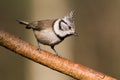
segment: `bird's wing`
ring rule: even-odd
[[[47,28],[51,28],[52,27],[55,20],[55,19],[51,20],[46,20],[34,21],[30,23],[29,22],[29,27],[31,27],[33,29],[38,30],[42,30]]]

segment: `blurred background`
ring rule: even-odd
[[[89,67],[102,72],[118,79],[120,79],[120,0],[18,0],[20,1],[14,0],[2,0],[4,1],[0,1],[0,29],[2,29],[9,32],[10,33],[20,37],[24,40],[32,44],[36,45],[36,41],[34,36],[32,32],[32,30],[26,30],[23,25],[18,24],[15,19],[21,19],[27,21],[33,21],[47,19],[61,18],[67,14],[72,10],[75,10],[75,18],[76,32],[81,36],[79,37],[72,37],[72,36],[66,39],[61,43],[55,47],[58,52],[64,57],[71,60]],[[74,79],[58,72],[52,70],[39,64],[29,60],[19,55],[17,55],[10,51],[2,47],[0,47],[0,80],[64,80],[74,80]],[[41,47],[51,52],[54,52],[49,48],[51,47],[43,46]]]

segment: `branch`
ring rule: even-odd
[[[75,63],[67,59],[56,56],[55,55],[43,50],[39,51],[38,51],[36,47],[24,41],[19,38],[12,35],[4,31],[0,30],[0,46],[2,46],[18,54],[23,56],[24,57],[28,58],[33,61],[48,67],[52,69],[60,72],[70,76],[76,79],[87,80],[118,80],[114,78],[113,78],[102,73],[89,68],[84,66],[80,64]]]

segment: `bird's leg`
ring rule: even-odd
[[[38,39],[37,42],[37,50],[41,50],[40,45]]]
[[[56,50],[55,51],[54,46],[51,46],[51,47],[57,56],[60,56]]]

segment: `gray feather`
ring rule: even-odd
[[[30,22],[23,21],[18,19],[17,21],[21,24],[26,25],[30,24],[28,23]]]

